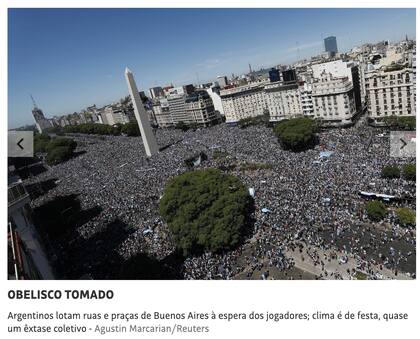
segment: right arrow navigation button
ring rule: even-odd
[[[390,136],[390,157],[400,157],[405,158],[416,157],[416,131],[391,131]]]

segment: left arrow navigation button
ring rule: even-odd
[[[33,142],[33,131],[8,131],[8,157],[34,157],[33,151],[34,147]]]
[[[24,148],[21,144],[24,140],[24,138],[21,138],[17,143],[17,144],[19,147],[19,148],[23,150]]]

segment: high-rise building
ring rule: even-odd
[[[290,69],[288,70],[282,71],[282,81],[285,82],[290,82],[298,80],[297,79],[296,72],[294,69]]]
[[[226,76],[217,76],[217,82],[220,88],[223,88],[227,86],[228,84],[228,80]]]
[[[306,82],[300,82],[299,85],[300,99],[302,110],[303,115],[311,117],[313,117],[314,112],[312,98],[312,86],[310,83]]]
[[[324,71],[319,79],[316,79],[312,85],[312,96],[314,111],[314,117],[317,118],[322,119],[326,124],[340,126],[349,125],[353,123],[353,119],[357,112],[352,82],[346,77],[333,77],[331,74]]]
[[[32,115],[33,115],[36,125],[36,127],[39,133],[41,133],[46,129],[50,127],[52,127],[52,125],[49,120],[44,117],[43,111],[39,108],[38,109],[37,105],[32,96],[31,96],[33,103]]]
[[[158,97],[162,97],[164,96],[164,92],[162,88],[163,87],[152,87],[154,88],[150,88],[149,91],[151,98],[154,99]]]
[[[327,52],[334,55],[335,54],[338,52],[337,41],[335,36],[330,36],[324,39],[325,52]]]
[[[175,95],[182,95],[186,94],[185,90],[183,86],[178,86],[180,87],[173,87],[167,88],[166,93],[166,95],[167,97]]]
[[[187,95],[193,93],[195,90],[195,86],[192,84],[187,84],[189,85],[184,85],[183,87],[184,91]]]
[[[368,103],[368,116],[377,122],[388,116],[413,116],[416,114],[415,109],[415,105],[413,73],[413,69],[404,65],[392,65],[384,66],[378,69],[366,72],[366,84]]]
[[[169,108],[169,106],[167,98],[162,98],[153,102],[153,111],[156,118],[156,121],[159,127],[164,128],[166,128],[172,126],[173,124],[170,113]]]
[[[302,114],[302,110],[299,91],[298,88],[298,84],[295,82],[284,83],[278,82],[276,83],[271,83],[265,86],[264,90],[266,99],[267,106],[270,116],[270,121],[279,121],[285,119],[289,119],[297,116]]]
[[[357,111],[360,112],[365,105],[365,92],[363,84],[362,86],[363,74],[362,67],[355,62],[351,61],[349,62],[341,60],[333,60],[335,61],[325,62],[311,65],[314,79],[320,79],[323,72],[330,74],[334,77],[347,77],[352,82],[354,91],[356,106]]]
[[[218,122],[220,120],[220,116],[219,112],[216,112],[210,95],[204,90],[198,90],[189,94],[181,93],[180,94],[174,93],[170,95],[165,99],[160,100],[159,105],[154,106],[154,110],[157,122],[160,127],[169,127],[170,125],[174,126],[181,122],[188,125],[195,124],[204,126],[208,126]]]
[[[186,111],[185,102],[186,95],[184,94],[172,94],[167,97],[167,98],[169,109],[169,111],[173,125],[175,125],[180,122],[182,122],[186,124],[190,124],[194,123],[194,121],[190,114]]]
[[[413,96],[414,106],[413,111],[416,112],[416,51],[415,47],[412,51],[411,58],[411,62],[413,74]]]
[[[210,96],[213,102],[214,107],[217,112],[219,112],[219,114],[223,116],[225,115],[224,112],[222,102],[220,95],[220,87],[212,85],[207,90],[207,92]]]
[[[280,81],[280,73],[278,69],[274,68],[273,67],[270,71],[269,69],[269,76],[270,82],[276,82]]]
[[[263,83],[255,83],[220,91],[220,95],[227,123],[233,123],[245,118],[253,117],[263,115],[266,107],[265,98],[264,87],[267,83],[261,82]]]
[[[219,114],[216,112],[211,98],[207,92],[203,90],[199,90],[194,92],[186,97],[185,101],[185,105],[186,111],[193,119],[196,124],[203,126],[209,126],[217,123],[220,118]]]
[[[107,106],[104,110],[105,119],[107,124],[112,126],[116,124],[125,124],[136,120],[133,113],[128,110],[124,109],[121,107]]]

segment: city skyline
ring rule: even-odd
[[[357,45],[367,42],[403,39],[407,33],[409,38],[415,39],[415,9],[409,9],[157,9],[14,9],[9,11],[9,98],[9,129],[33,123],[31,112],[32,106],[29,94],[33,94],[39,106],[47,117],[72,113],[93,104],[101,106],[128,95],[122,71],[127,64],[138,76],[140,90],[172,83],[176,85],[201,82],[215,81],[217,76],[246,73],[250,62],[254,69],[278,64],[286,64],[321,53],[324,48],[324,38],[330,35],[337,36],[338,51],[346,51]],[[370,25],[377,27],[375,31],[365,31]],[[139,32],[148,32],[138,40]],[[394,20],[396,25],[389,25],[389,20]],[[286,28],[288,34],[286,38],[282,33]]]

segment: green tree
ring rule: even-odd
[[[400,117],[395,115],[391,115],[384,118],[383,120],[386,126],[393,129],[402,130],[416,130],[416,117],[412,116],[404,117]]]
[[[400,169],[396,166],[384,166],[382,170],[382,177],[385,178],[389,179],[398,178],[400,177]]]
[[[42,133],[36,133],[34,136],[34,152],[37,153],[44,153],[46,152],[46,148],[51,139],[49,136],[49,135]]]
[[[176,129],[181,129],[183,131],[187,131],[189,128],[189,126],[182,121],[179,121],[175,126]]]
[[[253,117],[244,118],[239,120],[238,123],[238,127],[243,129],[248,127],[251,126],[264,125],[268,127],[271,123],[269,121],[270,117],[268,109],[264,109],[263,113],[264,114]]]
[[[403,167],[403,176],[406,180],[415,181],[416,181],[416,164],[405,164]]]
[[[379,221],[385,218],[387,211],[383,202],[376,200],[372,200],[367,203],[365,207],[368,216],[371,220],[375,221]]]
[[[54,138],[49,140],[47,144],[43,148],[43,152],[47,152],[46,160],[49,165],[55,165],[59,163],[67,160],[71,158],[77,146],[77,142],[71,139],[67,138]],[[47,140],[44,136],[44,141]]]
[[[122,124],[117,124],[113,126],[102,124],[86,123],[88,124],[71,125],[65,126],[63,130],[66,133],[78,133],[85,134],[106,135],[120,135],[121,133]]]
[[[72,157],[73,153],[69,146],[59,146],[49,150],[46,157],[46,160],[49,165],[55,165],[64,161],[66,161]]]
[[[412,131],[416,129],[416,117],[412,116],[407,116],[409,117],[398,117],[397,121],[397,125],[400,130],[408,130]]]
[[[397,219],[400,225],[405,226],[413,226],[415,225],[416,217],[415,212],[412,210],[408,208],[397,208],[396,211]]]
[[[121,133],[123,133],[129,136],[140,136],[140,131],[137,122],[131,122],[121,126]]]
[[[71,153],[75,150],[77,146],[77,142],[71,139],[65,138],[55,138],[51,140],[46,147],[46,151],[49,152],[56,148],[61,147],[67,147]]]
[[[386,126],[390,128],[396,128],[398,124],[398,117],[395,115],[389,115],[391,116],[384,117],[383,120]]]
[[[237,245],[243,236],[250,202],[250,197],[246,188],[239,179],[233,176],[224,174],[218,169],[205,169],[182,174],[169,181],[165,188],[163,197],[160,202],[160,213],[168,225],[177,246],[185,255],[206,251],[216,252]]]
[[[314,146],[316,142],[316,133],[318,129],[318,125],[313,119],[306,117],[300,117],[292,119],[281,121],[274,126],[274,132],[278,138],[280,143],[284,149],[289,149],[293,151],[301,151],[310,148]]]
[[[192,122],[194,123],[189,124],[189,128],[195,130],[199,128],[201,126],[196,122]]]

